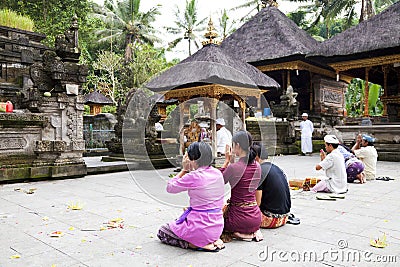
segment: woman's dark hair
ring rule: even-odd
[[[203,142],[195,142],[191,144],[190,144],[187,150],[188,156],[190,160],[195,160],[198,166],[198,167],[207,166],[211,166],[213,159],[211,146]]]
[[[260,142],[254,142],[253,145],[253,147],[256,153],[256,157],[257,155],[260,159],[265,160],[263,159],[268,159],[268,153],[264,145]]]
[[[239,144],[239,145],[243,150],[247,152],[248,157],[247,164],[253,163],[256,157],[256,153],[252,145],[252,137],[250,133],[242,130],[243,131],[239,131],[232,137],[232,141],[235,143]]]

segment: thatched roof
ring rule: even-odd
[[[341,56],[367,52],[370,54],[373,51],[385,49],[395,49],[399,52],[400,44],[400,2],[397,2],[379,14],[343,32],[338,34],[322,43],[320,47],[308,56],[324,56],[326,57]]]
[[[257,14],[222,42],[221,47],[229,53],[237,58],[250,63],[298,55],[305,55],[311,51],[314,51],[319,43],[306,32],[298,27],[295,23],[279,10],[275,7],[270,6],[264,8]]]
[[[279,84],[274,80],[261,72],[253,66],[245,62],[235,59],[224,51],[217,45],[212,44],[203,47],[194,54],[167,70],[157,76],[144,85],[149,89],[155,91],[164,91],[169,90],[186,85],[197,84],[201,83],[212,84],[231,85],[245,87],[250,87],[279,88]]]
[[[95,104],[108,105],[113,104],[113,101],[99,92],[96,91],[85,95],[84,96],[84,103],[87,104]]]

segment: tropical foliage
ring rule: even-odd
[[[365,88],[365,81],[357,78],[352,80],[347,89],[345,97],[346,107],[347,113],[349,117],[359,117],[363,115],[364,110]],[[368,99],[369,115],[374,116],[378,116],[382,115],[383,105],[379,98],[383,93],[383,89],[380,85],[369,83],[368,86],[369,90]]]
[[[230,34],[236,30],[235,27],[235,23],[237,22],[229,17],[227,12],[225,8],[222,12],[221,10],[220,16],[218,21],[219,23],[219,32],[222,40],[223,40]]]
[[[156,20],[156,16],[160,14],[159,9],[158,11],[159,6],[154,7],[146,12],[140,12],[140,0],[125,0],[121,2],[114,0],[106,0],[103,7],[99,8],[95,8],[94,16],[104,22],[105,27],[95,32],[100,36],[99,42],[109,41],[112,44],[114,38],[124,44],[125,55],[124,57],[126,61],[132,60],[132,48],[135,43],[146,43],[153,44],[159,40],[156,36],[156,31],[152,24]]]
[[[30,18],[26,16],[22,16],[13,11],[10,10],[6,8],[7,9],[0,10],[0,25],[6,26],[9,27],[21,29],[21,30],[32,31],[34,27],[34,23]]]
[[[84,39],[88,32],[88,28],[90,28],[89,22],[87,14],[89,14],[91,10],[91,2],[88,0],[65,0],[61,1],[57,0],[26,0],[22,1],[12,0],[2,0],[0,3],[0,9],[7,8],[14,11],[18,11],[21,15],[30,17],[34,21],[35,27],[35,31],[46,34],[47,37],[45,43],[50,46],[54,46],[54,41],[57,35],[63,33],[66,28],[70,26],[71,19],[75,13],[77,15],[80,28],[80,39]]]
[[[242,22],[246,21],[250,18],[255,14],[259,12],[262,8],[269,4],[270,5],[276,5],[276,2],[273,0],[266,1],[264,0],[244,0],[244,3],[237,6],[231,9],[234,10],[243,9],[247,9],[247,13],[243,16],[241,17],[240,21]]]
[[[177,44],[184,40],[188,40],[188,51],[189,57],[192,53],[191,48],[192,43],[196,46],[197,50],[200,46],[199,41],[199,33],[203,33],[205,29],[205,23],[207,18],[199,19],[198,15],[198,11],[197,4],[196,0],[186,0],[186,5],[184,10],[181,10],[178,5],[175,8],[175,17],[174,26],[166,28],[168,32],[177,35],[178,37],[169,43],[169,48],[176,48]]]
[[[97,87],[99,91],[110,98],[115,104],[117,104],[116,97],[117,87],[119,84],[118,78],[116,74],[118,70],[122,67],[122,57],[119,55],[109,51],[105,50],[100,51],[97,59],[93,65],[93,69],[99,73],[99,78],[95,84],[94,84],[96,89]]]

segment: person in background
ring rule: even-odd
[[[199,135],[199,141],[207,141],[209,140],[209,136],[206,128],[201,128]]]
[[[314,129],[313,124],[308,118],[308,114],[303,112],[302,117],[303,121],[300,123],[301,135],[301,147],[302,155],[310,154],[311,156],[313,149],[312,140],[312,136]]]
[[[261,224],[261,228],[276,228],[285,225],[290,214],[291,202],[289,186],[286,174],[276,165],[267,161],[268,153],[263,145],[256,141],[253,146],[256,153],[256,161],[260,164],[262,172],[260,183],[256,192],[256,200],[261,212],[262,219]]]
[[[365,177],[367,181],[371,180],[375,180],[376,172],[376,167],[378,155],[376,150],[374,146],[375,138],[369,135],[365,134],[357,134],[356,142],[352,148],[352,150],[357,157],[362,161],[365,167],[364,171],[365,173]]]
[[[260,241],[264,238],[259,230],[261,223],[261,213],[256,201],[256,197],[255,192],[261,178],[261,168],[258,162],[255,161],[256,153],[252,145],[252,136],[246,131],[239,131],[232,137],[232,149],[228,145],[226,151],[224,164],[220,170],[223,175],[225,183],[229,183],[231,188],[231,197],[224,211],[225,222],[224,227],[224,232],[221,238],[224,242],[228,242],[233,238],[241,240]],[[234,163],[234,156],[238,156],[239,160]]]
[[[326,175],[326,179],[324,179],[317,183],[311,190],[314,192],[347,193],[347,177],[345,165],[343,156],[337,148],[339,145],[339,141],[336,136],[332,135],[327,135],[324,137],[326,153],[330,153],[327,155],[321,148],[320,154],[321,162],[316,165],[315,169],[318,170],[324,169]]]
[[[352,183],[356,180],[359,180],[360,183],[365,183],[364,165],[361,160],[360,160],[352,153],[351,149],[341,143],[340,143],[338,147],[339,152],[343,155],[345,162],[346,171],[347,175],[347,182]]]
[[[232,135],[230,131],[225,127],[225,122],[223,118],[218,118],[216,121],[217,139],[216,137],[217,152],[217,156],[221,156],[225,155],[226,145],[231,145],[232,141]]]
[[[224,227],[224,221],[222,209],[224,202],[224,179],[220,171],[211,166],[213,159],[211,146],[203,142],[193,142],[188,148],[182,162],[183,168],[176,176],[168,181],[167,188],[167,192],[174,194],[185,191],[187,191],[190,198],[190,207],[176,221],[163,225],[159,230],[157,236],[162,242],[170,245],[202,251],[215,252],[225,247],[220,237]]]

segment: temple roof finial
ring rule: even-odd
[[[268,6],[278,7],[278,2],[277,4],[276,0],[261,0],[261,7],[264,8]]]
[[[211,16],[210,19],[208,23],[207,31],[204,35],[204,37],[208,40],[203,41],[202,44],[204,46],[211,44],[215,44],[219,45],[220,43],[220,41],[218,41],[214,38],[218,37],[218,33],[215,30],[215,28],[212,21]]]

